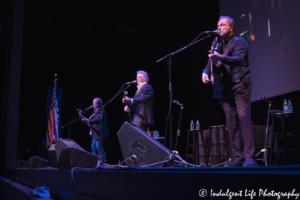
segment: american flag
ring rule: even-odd
[[[45,147],[49,148],[51,144],[56,143],[56,142],[59,137],[58,125],[59,121],[59,117],[58,102],[56,96],[56,88],[57,76],[55,73],[54,85],[52,93],[52,95],[50,109],[48,122],[47,133],[47,146]]]

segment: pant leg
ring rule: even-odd
[[[100,140],[101,139],[97,140],[96,141],[97,151],[97,155],[100,155],[100,152],[101,148],[102,148],[102,154],[103,158],[102,156],[104,162],[106,162],[106,155],[103,147],[102,147],[101,147]],[[103,142],[104,144],[104,141]]]
[[[251,79],[249,76],[245,76],[242,81],[239,85],[236,90],[235,99],[237,110],[238,116],[240,120],[241,124],[241,134],[243,139],[244,147],[244,153],[246,160],[247,158],[254,159],[255,157],[255,149],[254,130],[253,125],[251,117],[251,101],[252,83]]]
[[[92,144],[91,147],[92,153],[97,155],[96,152],[96,140],[92,140]]]
[[[238,122],[238,118],[235,101],[233,97],[229,98],[224,98],[223,101],[223,107],[226,117],[226,121],[227,127],[229,134],[231,146],[231,150],[232,150],[234,160],[237,160],[244,161],[245,157],[241,148],[242,144],[241,128]]]
[[[96,141],[96,146],[97,154],[95,155],[100,155],[101,146],[100,145],[100,141],[98,138]]]

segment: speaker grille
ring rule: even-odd
[[[131,157],[124,163],[128,166],[134,166],[147,165],[167,160],[170,154],[170,150],[166,148],[159,142],[150,136],[142,130],[132,125],[127,122],[125,122],[117,133],[121,149],[124,159]],[[164,164],[159,164],[157,166],[161,166]]]

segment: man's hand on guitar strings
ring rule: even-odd
[[[208,55],[209,59],[210,60],[214,62],[222,61],[223,59],[223,55],[218,54],[220,53],[214,52],[214,54],[210,54]]]
[[[89,119],[88,119],[84,117],[82,117],[82,121],[87,124],[89,123]]]
[[[126,97],[122,99],[122,102],[125,103],[130,103],[131,99],[127,97]]]
[[[203,73],[202,74],[202,82],[206,84],[207,84],[211,81],[208,76],[207,74]]]

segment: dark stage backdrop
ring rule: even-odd
[[[295,91],[300,90],[300,84],[299,77],[300,69],[298,66],[298,48],[300,44],[299,35],[299,27],[294,23],[300,20],[299,9],[300,1],[278,0],[229,0],[225,1],[220,1],[220,14],[231,16],[235,21],[236,26],[235,31],[236,36],[240,36],[246,39],[249,47],[249,60],[253,85],[252,101],[260,100],[260,96],[274,97],[275,96],[288,93]]]
[[[46,107],[48,86],[53,86],[54,73],[58,75],[57,87],[63,89],[61,122],[63,126],[77,116],[76,108],[83,109],[91,105],[94,97],[101,97],[104,103],[113,97],[124,83],[135,79],[137,70],[144,70],[149,73],[150,83],[153,87],[155,92],[154,105],[154,115],[155,125],[152,130],[159,130],[162,136],[165,130],[168,107],[168,82],[167,61],[156,63],[156,60],[190,43],[200,32],[215,29],[219,14],[219,5],[217,0],[210,1],[187,3],[177,2],[156,4],[145,1],[138,3],[123,2],[113,3],[106,2],[99,5],[99,1],[86,1],[82,3],[73,2],[69,4],[62,2],[58,4],[38,1],[26,1],[25,13],[23,53],[21,80],[19,133],[19,149],[18,158],[27,159],[30,155],[39,155],[39,142],[46,139]],[[186,131],[189,127],[190,120],[199,120],[202,128],[222,123],[222,118],[220,106],[217,100],[212,99],[212,86],[202,84],[201,79],[201,73],[207,62],[207,56],[213,37],[187,49],[173,58],[172,69],[172,76],[174,93],[173,98],[184,104],[181,128],[182,135],[179,139],[178,149],[181,155],[185,155]],[[127,114],[123,112],[122,96],[119,96],[105,108],[107,113],[110,136],[105,140],[105,146],[110,164],[116,164],[121,155],[116,134],[127,118]],[[88,127],[82,122],[72,123],[70,137],[86,150],[90,151],[91,140]],[[180,107],[173,104],[173,147],[179,118]],[[62,129],[62,138],[69,137],[68,129]],[[134,85],[129,90],[129,96],[133,96],[136,89]],[[170,147],[168,138],[166,147]]]
[[[159,130],[162,136],[166,127],[166,120],[168,109],[168,81],[167,62],[155,63],[156,60],[187,45],[202,31],[215,30],[219,15],[219,2],[215,0],[195,3],[191,4],[178,2],[156,4],[145,2],[137,4],[125,3],[110,3],[106,2],[99,6],[97,1],[86,1],[82,3],[47,3],[35,0],[26,2],[25,9],[20,105],[18,147],[18,159],[27,159],[33,155],[41,156],[39,147],[40,141],[46,139],[46,121],[47,117],[46,108],[48,87],[53,85],[54,74],[58,74],[58,87],[63,89],[61,122],[63,126],[77,116],[76,108],[83,109],[91,105],[94,97],[101,97],[104,103],[113,97],[124,83],[135,79],[137,70],[144,70],[148,72],[150,77],[150,83],[153,87],[155,92],[154,107],[154,115],[155,125],[152,130]],[[218,100],[212,98],[212,88],[211,84],[205,85],[201,82],[201,73],[207,62],[207,56],[213,37],[191,47],[173,57],[172,68],[172,76],[174,93],[173,99],[184,103],[181,127],[182,135],[179,139],[178,149],[181,156],[185,155],[186,139],[186,130],[189,129],[190,120],[199,120],[203,130],[212,125],[224,124],[224,115]],[[258,31],[253,42],[249,40],[249,32],[243,33],[249,45],[250,55],[250,66],[254,84],[253,93],[256,100],[260,95],[271,96],[271,93],[259,93],[258,89],[275,92],[280,91],[276,81],[285,80],[292,80],[297,73],[297,68],[293,68],[288,78],[276,74],[277,64],[284,62],[298,64],[293,59],[296,51],[290,51],[290,48],[284,49],[291,53],[286,59],[273,56],[276,54],[271,33],[271,37],[264,37],[260,31],[265,29],[258,27],[259,20],[253,13],[253,31]],[[122,96],[119,96],[105,108],[107,112],[110,136],[104,141],[109,163],[115,164],[122,158],[116,134],[127,118],[127,114],[123,112]],[[235,9],[228,8],[228,13],[222,5],[221,13],[233,16],[236,21],[237,34],[241,34],[245,30],[249,30],[249,20],[244,17],[249,16],[249,12],[243,11],[247,6],[242,3],[233,1],[225,1],[228,5]],[[72,123],[70,137],[86,150],[90,151],[91,140],[88,127],[82,122]],[[252,117],[254,124],[266,125],[267,113],[267,104],[261,100],[252,104]],[[272,109],[282,109],[282,102],[284,98],[291,99],[294,104],[294,110],[299,121],[299,105],[300,91],[272,98]],[[174,104],[172,109],[173,113],[173,147],[179,118],[180,107]],[[61,137],[65,138],[69,137],[68,130],[63,128]],[[129,96],[133,96],[136,89],[133,85],[129,90]],[[291,41],[287,36],[289,45],[297,44],[298,40]],[[289,9],[296,8],[295,3],[288,1],[292,5]],[[280,85],[288,84],[288,89],[292,84],[282,81]],[[257,48],[262,42],[264,48]],[[169,147],[169,133],[166,146]],[[1,42],[5,43],[5,38],[1,37]],[[283,6],[287,1],[281,1]],[[269,51],[271,54],[261,54]],[[246,16],[241,17],[244,12]],[[4,44],[1,49],[5,49]]]

